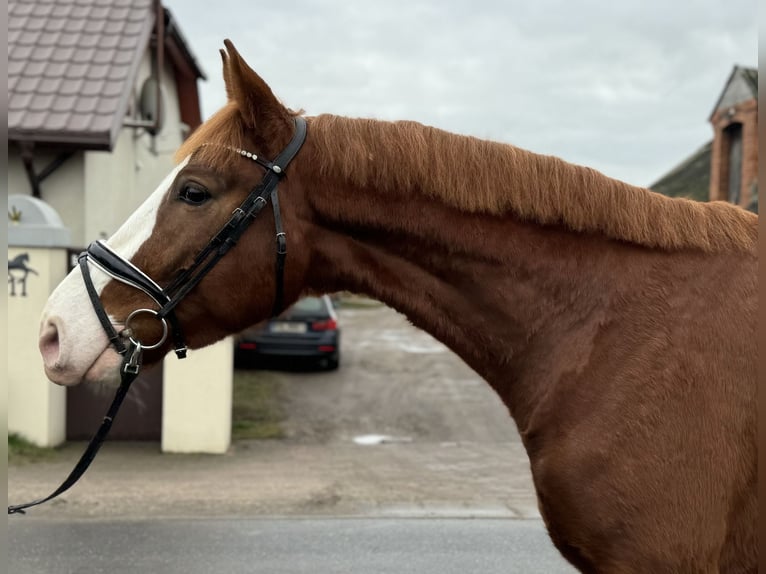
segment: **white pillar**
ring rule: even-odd
[[[227,451],[231,442],[233,367],[233,343],[230,337],[209,347],[190,351],[186,359],[178,360],[171,352],[163,362],[163,404],[161,448],[163,452],[188,453],[206,453],[221,454]]]
[[[67,273],[67,250],[62,248],[8,247],[9,263],[18,257],[27,254],[23,265],[32,270],[26,273],[26,286],[22,280],[25,274],[24,270],[9,270],[8,303],[8,433],[17,433],[34,444],[47,447],[60,445],[66,439],[66,397],[65,388],[52,384],[44,374],[42,358],[38,350],[39,322],[42,310],[51,292]]]

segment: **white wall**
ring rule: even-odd
[[[164,360],[163,391],[162,439],[161,447],[163,452],[187,453],[191,452],[219,454],[225,453],[230,445],[231,429],[233,370],[232,365],[233,343],[230,337],[211,346],[190,352],[185,360],[177,360],[171,355]]]
[[[8,295],[8,339],[9,343],[8,376],[8,431],[20,434],[28,440],[40,446],[55,446],[65,441],[66,389],[49,383],[44,373],[42,359],[38,351],[39,317],[51,291],[64,277],[67,271],[66,250],[23,247],[8,247],[9,260],[22,253],[29,253],[29,267],[35,270],[37,274],[29,274],[27,281],[27,296],[23,297],[17,287],[17,296]]]
[[[139,128],[123,128],[112,152],[88,151],[85,155],[84,178],[85,183],[84,214],[84,228],[86,243],[98,238],[111,236],[135,209],[143,202],[174,167],[173,154],[183,141],[177,93],[172,69],[167,62],[162,74],[163,106],[165,117],[162,130],[153,138],[144,130]],[[142,61],[130,100],[137,101],[143,81],[151,75],[150,53],[146,52]]]

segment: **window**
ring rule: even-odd
[[[728,185],[727,198],[729,202],[736,204],[740,203],[742,179],[742,124],[738,123],[734,123],[726,128],[725,133],[728,144]]]

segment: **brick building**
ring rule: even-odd
[[[758,84],[758,73],[756,69],[735,66],[728,79],[709,117],[714,132],[713,139],[650,187],[655,191],[671,196],[688,197],[703,201],[725,200],[758,212],[758,139],[757,134],[758,112],[757,108]]]

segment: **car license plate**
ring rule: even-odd
[[[289,322],[275,322],[271,324],[271,331],[277,333],[304,333],[307,331],[307,327],[305,323]]]

